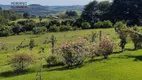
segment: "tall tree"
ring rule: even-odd
[[[2,10],[1,6],[0,9],[1,10]]]
[[[3,25],[7,25],[8,24],[8,20],[2,16],[0,16],[0,24]]]
[[[99,14],[100,18],[99,16],[100,20],[104,21],[102,20],[108,20],[110,19],[108,18],[112,16],[109,16],[109,12],[110,10],[111,2],[107,1],[103,1],[98,4],[98,8],[100,15]]]
[[[30,16],[30,14],[28,13],[24,13],[23,16],[25,18],[29,18]]]
[[[99,15],[98,10],[98,6],[97,8],[98,2],[95,0],[92,2],[91,2],[87,5],[85,7],[81,15],[81,18],[92,24],[94,24],[94,21],[95,23],[98,19],[98,13]]]
[[[129,25],[140,24],[142,21],[142,0],[114,0],[112,4],[110,13],[112,14],[112,19],[114,22],[120,20],[125,20]]]
[[[94,25],[94,23],[100,20],[110,19],[106,16],[108,14],[111,3],[108,1],[97,2],[96,0],[95,0],[91,2],[87,5],[85,7],[82,13],[81,18],[88,22],[92,25]]]

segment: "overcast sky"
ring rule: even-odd
[[[89,2],[93,0],[0,0],[0,4],[7,4],[5,5],[9,4],[14,1],[27,2],[29,4],[35,4],[48,5],[85,5],[89,3]],[[105,1],[103,0],[97,0],[100,1]]]

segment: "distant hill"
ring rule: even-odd
[[[58,9],[63,10],[81,10],[82,11],[84,7],[84,6],[79,5],[76,5],[72,6],[49,6],[50,9],[54,9],[57,10],[55,9],[60,10]]]
[[[4,5],[0,4],[0,6],[3,10],[7,10],[11,9],[11,6],[9,5]]]
[[[80,5],[66,6],[43,6],[39,4],[31,4],[27,6],[29,7],[29,13],[35,15],[45,15],[56,14],[64,12],[68,10],[73,10],[81,12],[83,10],[84,6]],[[0,5],[0,8],[1,6],[3,10],[10,10],[11,8],[11,6],[9,5]]]

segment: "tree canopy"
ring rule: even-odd
[[[140,24],[142,17],[142,0],[114,0],[111,7],[110,14],[111,12],[113,17],[112,18],[113,21],[124,20],[129,24],[131,25],[132,23],[132,25],[135,24]]]
[[[85,7],[82,13],[81,18],[90,23],[93,24],[98,21],[101,20],[101,21],[105,20],[109,20],[115,23],[115,22],[124,20],[128,25],[133,25],[137,24],[138,25],[142,25],[142,0],[113,0],[113,2],[106,1],[98,2],[95,0],[91,2],[87,5]]]
[[[73,16],[71,17],[75,16],[79,16],[78,15],[76,11],[66,11],[66,13],[65,14],[69,16]]]
[[[109,11],[109,10],[111,3],[108,1],[104,1],[100,2],[100,3],[95,0],[91,2],[87,5],[85,7],[82,13],[81,18],[92,24],[93,24],[98,21],[101,20],[106,19],[103,17],[107,17],[103,15],[106,15]]]

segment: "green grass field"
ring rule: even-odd
[[[19,19],[15,21],[10,21],[12,22],[16,22],[25,20],[29,20],[27,19],[26,19],[22,18],[24,19]],[[33,21],[38,22],[39,22],[39,18],[32,18]],[[45,21],[48,21],[46,22],[50,21],[50,19],[44,18],[42,19],[43,23]]]
[[[86,60],[84,65],[80,67],[73,69],[66,69],[61,66],[57,67],[47,68],[43,68],[43,71],[42,76],[43,80],[141,80],[142,78],[142,66],[141,68],[142,62],[142,50],[140,50],[132,51],[133,47],[133,45],[130,40],[126,47],[126,51],[122,53],[115,53],[109,56],[110,57],[106,60],[102,59],[102,57],[100,57],[96,58],[93,62],[88,62],[90,61]],[[6,37],[2,37],[0,38],[0,42],[6,43],[5,44],[8,49],[7,51],[0,51],[0,80],[36,80],[36,75],[39,70],[39,66],[38,59],[35,64],[30,65],[28,70],[27,71],[27,72],[19,74],[14,74],[16,73],[12,72],[13,70],[10,65],[8,65],[7,59],[8,61],[7,55],[9,55],[16,52],[12,50],[18,45],[19,43],[25,39],[24,45],[25,43],[26,45],[29,41],[31,37],[32,38],[34,39],[37,45],[38,46],[31,51],[30,51],[26,48],[19,51],[17,52],[30,52],[36,55],[39,56],[39,54],[37,54],[38,50],[41,46],[44,46],[46,48],[45,53],[41,54],[47,57],[50,53],[51,55],[51,45],[49,44],[40,44],[46,40],[49,40],[52,35],[54,35],[55,36],[57,41],[56,46],[57,46],[62,43],[64,43],[68,41],[76,41],[78,37],[87,37],[94,32],[98,32],[98,34],[100,30],[103,32],[103,36],[106,35],[110,35],[112,39],[116,42],[120,41],[119,40],[117,35],[114,31],[114,29],[94,29],[90,30],[72,31],[67,32],[49,33],[47,33],[43,35],[21,35]],[[43,59],[43,65],[47,64],[46,63]]]

